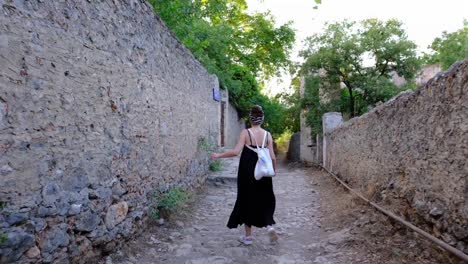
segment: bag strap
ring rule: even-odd
[[[267,135],[268,133],[266,130],[262,141],[262,148],[264,148],[266,144],[267,139]],[[258,142],[256,140],[255,133],[249,129],[247,129],[249,133],[249,137],[250,137],[250,133],[254,134],[253,135],[254,140],[257,147],[258,149],[259,147]],[[251,137],[250,139],[251,143],[253,143]]]
[[[267,135],[267,131],[265,131],[265,132],[262,144],[262,148],[264,148],[266,144]]]

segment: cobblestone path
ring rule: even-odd
[[[243,227],[233,230],[226,227],[227,221],[235,202],[238,159],[224,159],[222,172],[210,174],[207,183],[194,197],[193,201],[187,204],[162,224],[151,225],[140,236],[125,244],[123,248],[102,260],[100,264],[142,264],[157,263],[180,264],[225,264],[229,263],[276,264],[308,264],[312,263],[329,264],[372,264],[376,263],[401,264],[461,263],[436,247],[375,211],[344,190],[324,172],[315,168],[296,168],[292,166],[280,165],[277,177],[273,180],[277,206],[275,214],[276,226],[280,239],[276,244],[270,244],[265,229],[254,229],[255,243],[249,246],[242,245],[238,240],[243,231]]]
[[[277,176],[274,180],[274,188],[277,201],[277,205],[275,214],[276,228],[281,239],[275,244],[270,244],[265,229],[254,229],[255,240],[253,245],[246,246],[237,241],[243,230],[243,226],[234,231],[225,227],[236,198],[236,178],[238,159],[223,160],[224,168],[222,172],[210,176],[205,190],[196,197],[194,203],[182,212],[177,213],[176,219],[172,219],[173,224],[165,224],[159,227],[155,227],[136,240],[128,244],[125,248],[106,259],[106,263],[185,263],[189,264],[226,263],[334,263],[327,260],[323,253],[320,234],[318,195],[302,169],[289,170],[280,166]]]

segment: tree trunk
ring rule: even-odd
[[[351,118],[355,117],[355,102],[353,94],[353,90],[351,86],[348,86],[348,89],[350,97],[350,102],[349,106],[350,116]]]

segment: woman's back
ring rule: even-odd
[[[256,146],[258,144],[259,147],[261,147],[266,130],[263,129],[259,127],[248,128],[250,129],[249,137],[246,137],[245,144],[248,145]],[[265,143],[265,148],[267,145],[267,143]],[[267,139],[268,141],[268,137],[267,135]]]

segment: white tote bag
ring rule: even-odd
[[[252,133],[257,148],[255,149],[247,145],[247,147],[256,152],[258,156],[258,160],[256,164],[254,172],[254,176],[256,180],[260,180],[263,177],[273,177],[275,176],[275,172],[273,168],[273,165],[269,150],[265,145],[266,143],[267,134],[266,130],[264,136],[263,140],[262,145],[263,146],[259,147],[255,137],[255,135],[249,128],[249,132]]]

